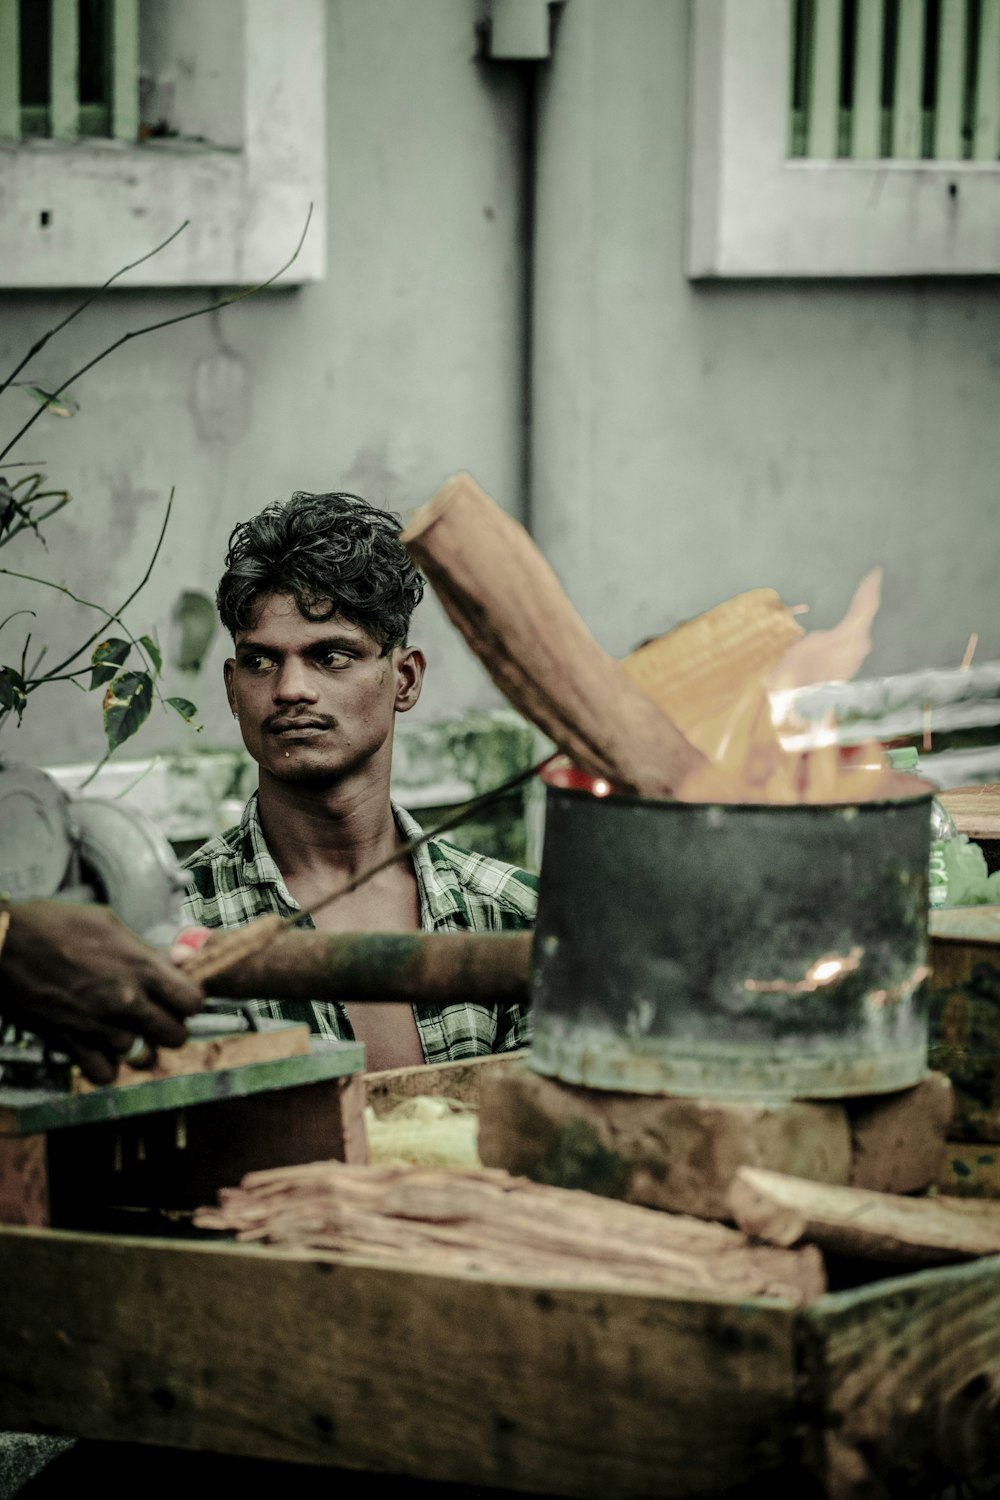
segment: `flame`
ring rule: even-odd
[[[678,801],[779,804],[852,802],[872,799],[891,793],[890,770],[884,748],[873,740],[859,747],[842,747],[832,711],[816,724],[799,719],[794,708],[797,690],[815,683],[845,680],[854,674],[870,651],[872,622],[880,602],[882,570],[875,567],[862,579],[841,622],[831,629],[803,633],[767,675],[749,679],[722,709],[686,728],[687,737],[705,754],[707,763],[687,778],[677,792]]]

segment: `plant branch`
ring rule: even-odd
[[[34,618],[36,617],[36,612],[30,609],[24,608],[15,611],[8,615],[0,624],[0,631],[14,618],[24,614],[29,615]]]
[[[103,611],[105,618],[105,625],[114,622],[121,624],[129,638],[141,653],[154,680],[155,675],[143,649],[124,625],[121,616],[124,611],[133,601],[148,581],[160,552],[171,514],[175,491],[172,487],[170,492],[164,517],[153,552],[142,579],[114,613],[110,612],[104,607],[82,600],[75,601]],[[37,682],[49,680],[59,674],[90,647],[103,632],[103,627],[93,633],[80,647],[56,665]],[[34,580],[42,583],[46,580]],[[50,585],[57,588],[61,586]]]
[[[310,204],[305,224],[294,251],[287,261],[267,279],[255,285],[210,304],[145,326],[126,333],[90,360],[50,393],[53,399],[64,393],[66,389],[102,360],[126,343],[145,334],[165,328],[226,307],[264,290],[280,277],[297,259],[309,228],[312,212],[312,204]],[[0,452],[0,460],[4,459],[47,408],[39,406]]]
[[[99,611],[105,617],[105,625],[116,621],[125,632],[131,644],[136,647],[145,662],[150,675],[154,676],[152,665],[148,660],[140,643],[131,633],[118,614],[107,611],[106,607],[81,598],[64,586],[34,575],[30,575],[5,568],[0,568],[0,574],[16,578],[50,588],[63,594],[79,605]],[[43,683],[54,679],[61,667],[65,666],[90,645],[102,632],[103,628],[99,631],[94,633],[88,642],[51,672],[36,678],[32,677],[25,680],[25,692],[31,692]]]
[[[94,766],[87,777],[78,785],[77,792],[81,791],[91,783],[109,759],[112,751],[109,749]]]
[[[17,525],[3,534],[1,545],[6,545],[16,536],[26,529],[34,529],[44,547],[46,541],[41,535],[39,528],[48,519],[70,503],[70,497],[68,492],[54,492],[46,492],[46,494],[61,494],[60,501],[39,517],[32,516],[20,521]],[[44,498],[40,495],[34,498]]]
[[[57,334],[101,296],[118,278],[155,256],[168,246],[189,224],[190,220],[186,220],[157,246],[137,259],[114,272],[106,281],[62,320],[42,335],[0,385],[0,396],[6,390],[35,355]]]
[[[41,682],[47,683],[57,681],[75,681],[79,677],[85,675],[93,670],[93,664],[89,664],[73,671],[52,676],[48,675],[34,683],[36,687]],[[33,680],[29,677],[24,680],[29,683]]]
[[[34,527],[37,534],[37,523],[33,520],[29,509],[42,478],[40,473],[20,477],[12,487],[4,480],[6,504],[19,519],[18,532],[26,527]],[[26,499],[19,498],[16,492],[23,484],[30,484],[32,487]],[[12,533],[9,529],[0,534],[0,546],[6,545],[10,541]]]

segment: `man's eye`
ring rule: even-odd
[[[266,670],[274,664],[272,659],[262,654],[258,653],[242,657],[242,665],[249,671],[254,672]]]
[[[348,653],[338,650],[332,650],[323,654],[321,660],[325,666],[335,668],[341,668],[347,666],[352,659]]]

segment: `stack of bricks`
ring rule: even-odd
[[[523,1060],[503,1074],[484,1075],[480,1104],[479,1154],[483,1162],[548,1183],[584,1189],[675,1212],[725,1220],[727,1191],[738,1167],[762,1167],[815,1181],[904,1194],[934,1191],[963,1197],[1000,1198],[1000,907],[952,908],[932,913],[930,925],[930,1074],[913,1088],[886,1095],[828,1101],[751,1101],[635,1095],[581,1088],[535,1074]]]
[[[919,1193],[939,1183],[954,1096],[949,1078],[935,1071],[913,1088],[888,1095],[830,1101],[742,1101],[627,1094],[580,1088],[534,1073],[525,1061],[501,1074],[484,1076],[480,1101],[479,1153],[483,1163],[562,1187],[579,1188],[630,1202],[709,1219],[727,1220],[726,1193],[739,1166],[763,1167],[816,1181],[898,1193]]]

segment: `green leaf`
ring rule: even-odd
[[[70,398],[50,392],[35,384],[28,382],[14,382],[29,393],[38,403],[46,408],[51,414],[62,417],[70,417],[80,410],[79,403]]]
[[[12,711],[16,713],[18,724],[20,724],[27,698],[24,679],[20,672],[10,666],[2,666],[0,670],[0,711]]]
[[[110,638],[97,645],[90,660],[93,668],[90,684],[90,690],[109,681],[115,676],[115,669],[124,663],[131,649],[131,643],[119,638]]]
[[[147,672],[128,672],[116,677],[105,693],[103,701],[104,726],[109,746],[109,751],[113,751],[136,732],[149,715],[153,700],[153,680]]]
[[[162,657],[159,648],[153,639],[148,635],[144,635],[139,638],[140,644],[146,652],[155,670],[154,675],[158,676],[162,669]]]
[[[196,705],[183,697],[170,697],[165,700],[167,704],[174,708],[186,722],[192,722],[198,711]]]

